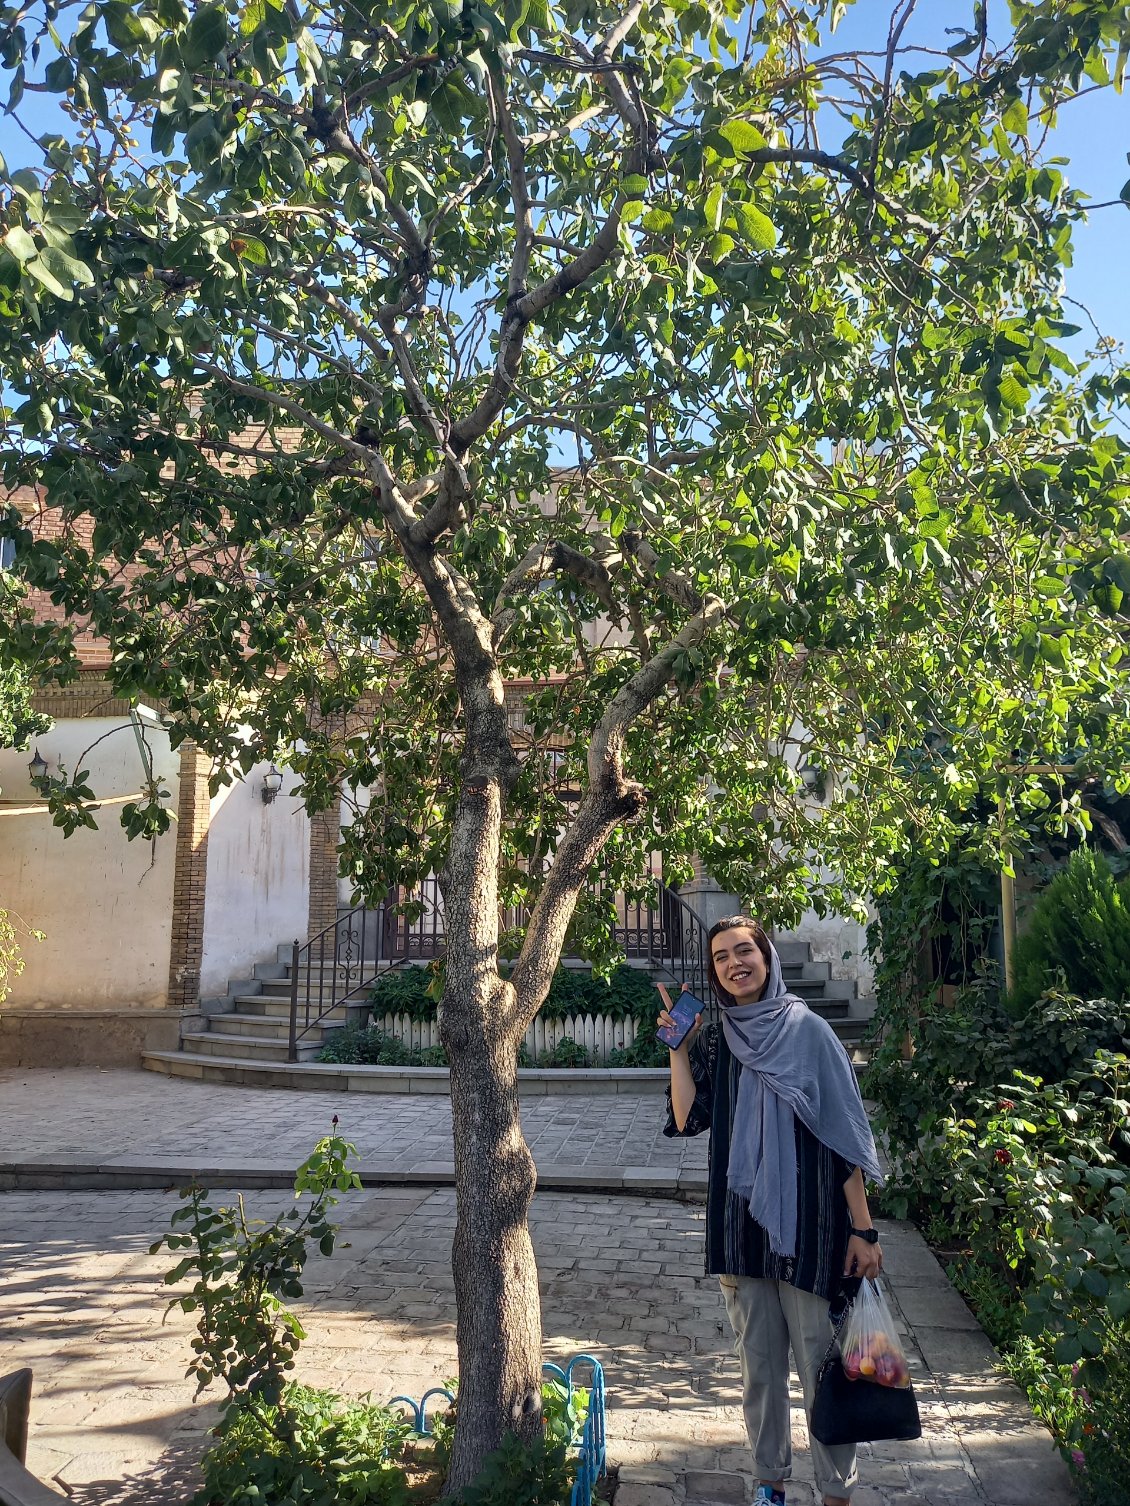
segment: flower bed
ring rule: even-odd
[[[668,1053],[653,1037],[658,998],[649,976],[637,969],[620,966],[606,983],[587,971],[559,968],[543,1007],[526,1033],[519,1059],[520,1065],[565,1068],[667,1066]],[[318,1057],[320,1061],[350,1064],[426,1066],[447,1065],[440,1041],[434,973],[429,968],[407,967],[387,972],[375,983],[370,995],[370,1026],[335,1031]]]
[[[918,1021],[915,1056],[902,1062],[898,1042],[888,1038],[877,1053],[863,1089],[879,1101],[893,1172],[884,1205],[894,1216],[914,1216],[1077,1473],[1081,1496],[1097,1506],[1130,1506],[1130,1055],[1130,1008],[1054,994],[1039,998],[1014,1018],[989,991],[968,991],[951,1010],[935,1006]]]

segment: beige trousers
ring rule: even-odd
[[[736,1343],[743,1381],[743,1411],[758,1479],[772,1482],[791,1477],[792,1455],[788,1387],[790,1346],[804,1397],[806,1417],[810,1417],[818,1371],[832,1336],[827,1300],[778,1281],[722,1275],[720,1281]],[[855,1445],[826,1446],[811,1438],[816,1485],[823,1496],[850,1497],[858,1481]]]

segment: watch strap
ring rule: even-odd
[[[879,1243],[879,1232],[874,1228],[863,1230],[852,1227],[850,1227],[850,1236],[858,1237],[871,1244]]]

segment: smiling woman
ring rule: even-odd
[[[883,1257],[868,1209],[863,1176],[881,1181],[874,1145],[851,1062],[830,1026],[785,990],[778,955],[760,923],[744,914],[717,921],[709,936],[711,984],[722,1007],[721,1025],[708,1025],[672,1050],[668,1137],[710,1132],[706,1254],[706,1272],[719,1276],[742,1370],[744,1414],[759,1478],[758,1500],[780,1505],[791,1469],[788,1381],[791,1346],[810,1415],[820,1365],[832,1334],[829,1304],[852,1296],[860,1278],[877,1275]],[[813,1460],[825,1506],[846,1502],[858,1480],[855,1445],[827,1447],[812,1439]],[[671,1023],[671,1000],[664,988],[660,1026]]]

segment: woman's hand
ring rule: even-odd
[[[674,1006],[668,990],[661,982],[656,985],[664,1006],[657,1018],[657,1029],[675,1029],[678,1025],[672,1013]],[[698,1014],[692,1027],[684,1039],[674,1051],[686,1053],[691,1043],[701,1027],[702,1015]],[[689,986],[685,981],[682,986],[682,991],[688,991]]]
[[[881,1244],[871,1243],[854,1235],[849,1238],[845,1262],[844,1277],[875,1278],[881,1273],[883,1264]]]

